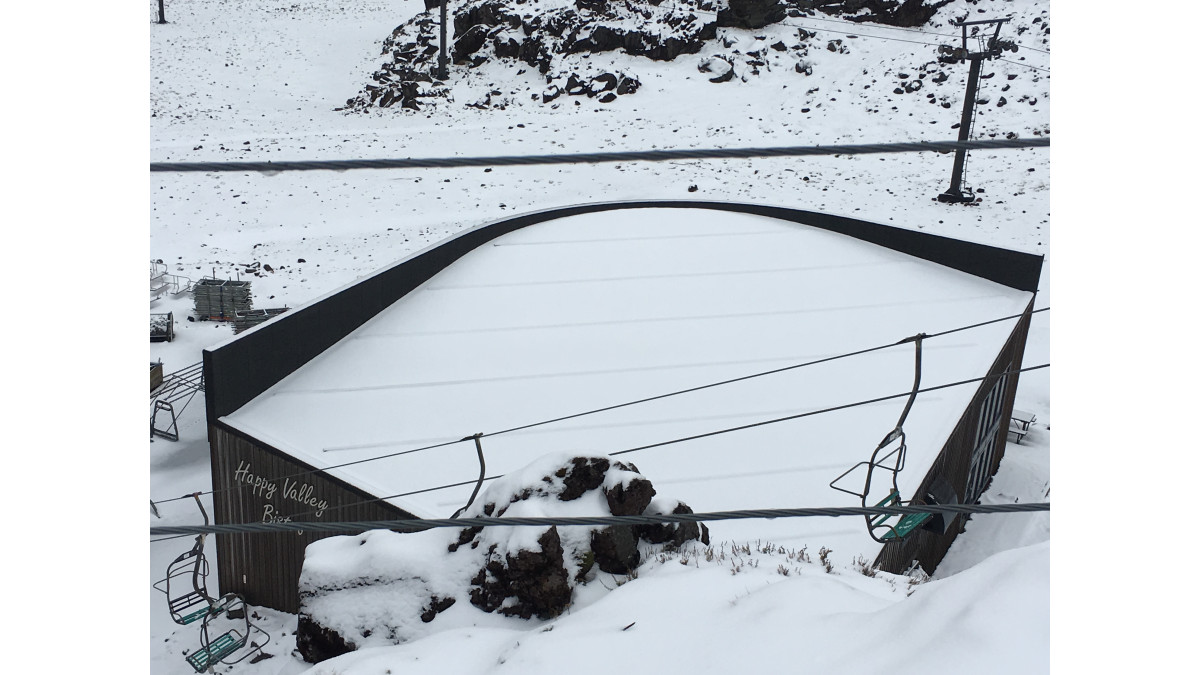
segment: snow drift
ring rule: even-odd
[[[571,605],[574,587],[595,580],[599,574],[626,575],[634,573],[646,554],[665,546],[676,548],[688,541],[709,542],[707,527],[695,524],[592,527],[538,527],[441,529],[412,534],[378,531],[321,540],[308,547],[300,582],[301,608],[296,646],[307,661],[318,662],[360,648],[407,642],[439,630],[483,621],[481,612],[511,617],[549,619],[559,615]],[[466,509],[463,516],[527,517],[663,514],[693,512],[678,500],[656,499],[653,484],[632,465],[598,456],[562,453],[545,457],[499,480],[485,491],[480,502]],[[436,622],[443,613],[450,618]]]

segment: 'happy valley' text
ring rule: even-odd
[[[276,496],[277,492],[285,499],[289,499],[314,509],[313,515],[319,519],[328,507],[328,501],[313,496],[316,487],[308,483],[300,483],[294,480],[283,478],[283,491],[278,491],[278,486],[274,481],[255,474],[251,473],[249,462],[239,461],[239,465],[234,474],[234,482],[250,485],[251,493],[264,499],[271,500]],[[265,506],[264,522],[283,520],[281,516],[276,515],[275,508],[269,504]]]

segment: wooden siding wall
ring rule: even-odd
[[[923,481],[917,494],[924,495],[939,475],[953,487],[961,501],[964,497],[983,402],[997,380],[989,379],[980,383],[974,396]],[[916,560],[925,572],[932,574],[959,533],[964,530],[966,518],[960,515],[953,520],[945,535],[919,529],[901,541],[886,544],[874,562],[882,570],[894,573],[904,573]],[[1016,370],[1021,368],[1033,305],[1032,299],[1023,316],[1019,321],[989,371],[988,376],[998,375],[1007,369]],[[986,470],[989,484],[1003,457],[1007,441],[1008,420],[1011,416],[1019,375],[1009,375],[1006,391],[1003,396],[1002,415],[995,452],[990,465]]]
[[[291,518],[293,522],[409,519],[415,516],[381,502],[334,508],[374,498],[368,494],[321,473],[313,473],[285,479],[278,478],[313,471],[311,467],[286,457],[278,451],[248,439],[221,425],[213,425],[209,429],[214,493],[214,520],[219,524],[267,522],[271,517]],[[280,533],[228,534],[216,535],[219,587],[221,593],[239,593],[250,604],[292,613],[299,612],[298,582],[307,544],[336,533]],[[324,501],[329,506],[320,517],[311,514],[316,508],[300,501]],[[263,479],[256,487],[254,478]]]

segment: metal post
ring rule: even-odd
[[[438,68],[438,79],[445,80],[448,78],[447,69],[447,4],[448,0],[441,0],[440,5],[440,46]]]
[[[958,138],[959,142],[970,140],[971,123],[975,105],[983,54],[970,56],[970,67]],[[960,203],[973,201],[973,197],[962,192],[961,188],[963,172],[967,151],[964,147],[956,150],[950,186],[947,191],[938,196],[938,201],[946,203]]]
[[[970,140],[971,127],[977,95],[982,61],[1000,55],[1002,48],[999,38],[999,33],[1002,26],[1009,18],[966,21],[957,24],[961,29],[961,47],[952,58],[970,60],[970,67],[966,93],[960,122],[959,141]],[[974,195],[962,192],[962,180],[967,150],[961,148],[956,150],[950,186],[945,193],[938,195],[937,200],[944,203],[969,203],[974,201]],[[968,47],[968,26],[994,26],[994,32],[981,51],[971,51]]]
[[[158,0],[159,16],[158,24],[166,24],[167,22],[165,19],[164,0]]]

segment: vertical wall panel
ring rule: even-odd
[[[974,396],[923,481],[916,495],[903,495],[907,498],[926,494],[930,486],[939,476],[950,484],[961,501],[966,492],[968,475],[983,403],[995,382],[993,378],[980,383]],[[903,540],[886,544],[875,560],[875,565],[887,572],[902,573],[916,561],[928,573],[932,574],[959,533],[963,531],[968,518],[959,514],[944,535],[918,529]],[[1033,299],[990,368],[988,375],[997,377],[1007,369],[1018,370],[1022,368],[1024,349],[1032,315]],[[1002,423],[999,428],[995,451],[986,472],[989,484],[1003,457],[1007,441],[1007,420],[1012,414],[1013,403],[1019,380],[1019,374],[1011,374],[1008,378],[1002,406]]]
[[[304,522],[340,520],[414,519],[411,514],[382,502],[356,504],[375,497],[284,456],[273,448],[254,442],[219,423],[210,428],[214,496],[214,520],[219,524],[270,522],[277,520]],[[299,611],[297,585],[307,544],[335,533],[287,532],[283,533],[227,534],[217,535],[217,565],[221,593],[235,592],[245,597],[248,603],[294,613]],[[320,515],[314,513],[324,507]]]

